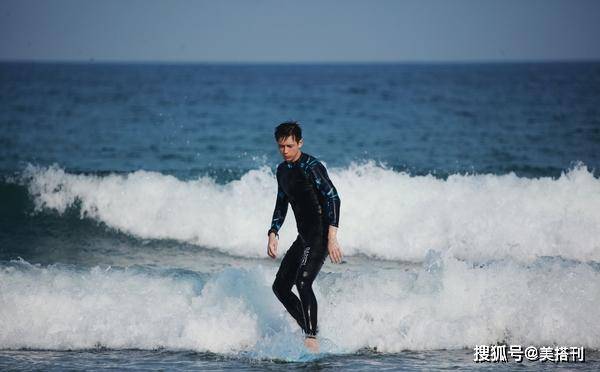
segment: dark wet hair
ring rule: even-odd
[[[277,142],[279,142],[282,139],[292,136],[297,143],[302,139],[302,131],[299,124],[295,121],[289,121],[279,124],[275,129],[274,135]]]

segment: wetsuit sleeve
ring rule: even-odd
[[[317,162],[310,168],[314,179],[314,181],[319,191],[323,196],[325,201],[325,207],[329,224],[330,225],[337,227],[339,226],[339,219],[340,205],[341,201],[335,187],[329,178],[326,169],[321,162]]]
[[[289,200],[287,196],[282,189],[279,180],[278,176],[278,187],[277,196],[270,229],[269,229],[268,233],[273,232],[277,234],[283,223],[285,219],[287,213]]]

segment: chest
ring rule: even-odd
[[[312,178],[306,170],[298,166],[289,168],[287,167],[282,170],[280,177],[280,184],[283,190],[291,200],[298,199],[308,195],[314,193],[314,187]]]

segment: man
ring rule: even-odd
[[[340,199],[334,186],[330,180],[325,168],[318,159],[301,151],[303,140],[300,126],[295,122],[285,122],[275,128],[275,137],[284,160],[277,168],[278,191],[271,226],[268,232],[268,254],[272,259],[277,256],[278,232],[283,223],[290,203],[295,215],[298,232],[298,237],[285,254],[273,284],[273,291],[304,332],[306,348],[317,353],[319,346],[316,338],[317,332],[317,302],[311,286],[328,255],[333,263],[341,263],[342,253],[336,237],[339,220]],[[295,283],[300,299],[290,290]]]

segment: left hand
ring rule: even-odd
[[[328,248],[329,256],[332,262],[335,263],[341,263],[342,261],[342,250],[337,240],[337,238],[333,237],[328,240]]]

